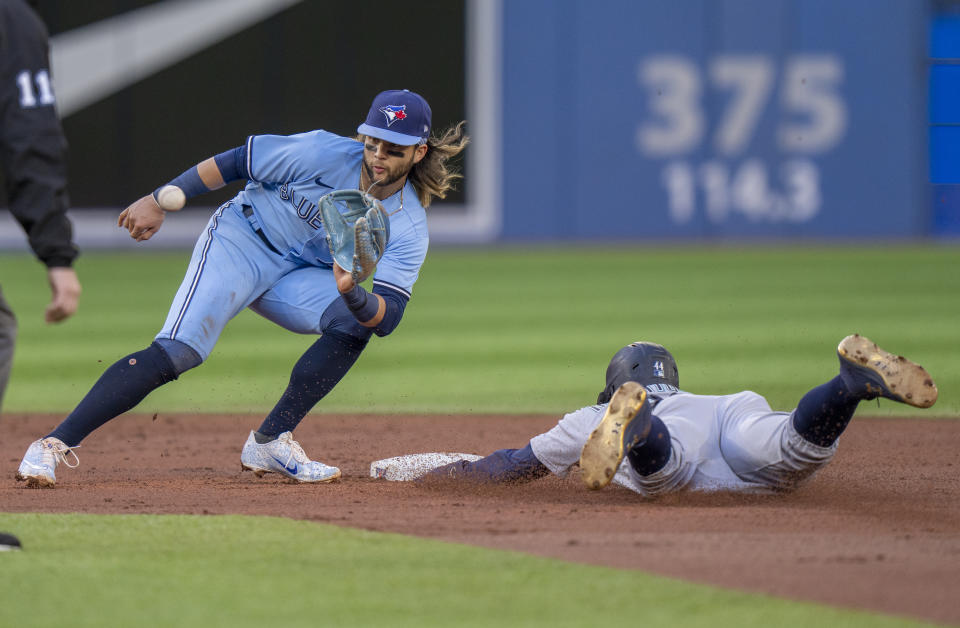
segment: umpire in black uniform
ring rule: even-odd
[[[26,232],[30,246],[39,260],[47,266],[52,298],[44,313],[47,323],[63,321],[76,311],[81,287],[72,265],[79,252],[72,240],[72,227],[66,215],[68,200],[66,189],[66,141],[55,108],[49,64],[49,45],[46,27],[34,9],[24,0],[0,0],[0,161],[10,210]],[[16,335],[16,320],[0,289],[0,404],[9,378]]]

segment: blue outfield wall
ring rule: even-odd
[[[925,2],[914,0],[696,0],[653,2],[631,0],[510,0],[503,3],[503,234],[504,239],[649,238],[905,238],[929,235],[933,224],[928,169],[928,14]]]
[[[932,15],[930,23],[929,107],[930,179],[932,186],[933,232],[937,235],[960,236],[960,14]]]

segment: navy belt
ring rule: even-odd
[[[267,247],[271,251],[281,256],[281,254],[268,239],[256,220],[252,207],[248,205],[242,205],[242,212],[258,236]]]

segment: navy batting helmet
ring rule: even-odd
[[[627,381],[634,381],[646,386],[653,384],[666,384],[679,388],[678,370],[675,359],[669,351],[661,345],[649,342],[634,342],[621,349],[613,356],[606,370],[606,387],[598,396],[597,404],[607,403],[618,388]]]

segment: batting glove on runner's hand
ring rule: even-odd
[[[319,204],[321,221],[326,232],[326,238],[333,260],[342,268],[350,272],[355,282],[359,283],[366,279],[375,269],[385,250],[389,239],[389,218],[381,203],[370,195],[359,190],[338,190],[321,197]]]

